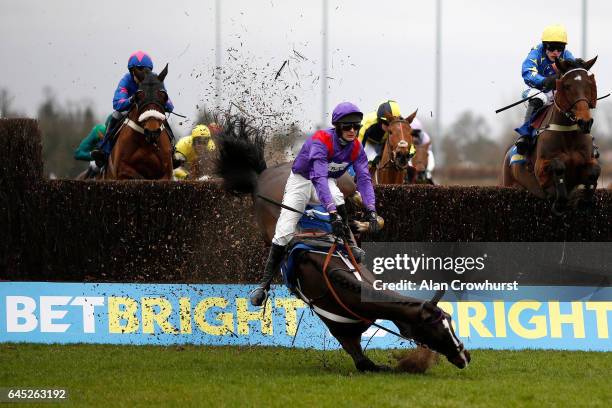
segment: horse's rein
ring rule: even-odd
[[[322,273],[328,289],[338,304],[349,314],[366,324],[371,325],[390,334],[392,334],[400,338],[416,344],[418,345],[427,347],[427,345],[407,336],[378,324],[374,321],[367,319],[353,311],[348,306],[343,303],[330,281],[327,272],[327,268],[334,253],[336,252],[337,242],[335,242],[330,248],[325,259]],[[359,267],[359,265],[356,261],[347,241],[344,238],[343,243],[351,261],[357,272],[361,276],[363,276]],[[420,322],[415,324],[434,324],[445,318],[444,310],[440,310],[441,314],[431,321],[427,322]],[[458,353],[465,348],[461,342],[461,348],[458,347]]]
[[[336,252],[337,242],[334,242],[327,254],[324,263],[322,273],[328,289],[338,304],[348,313],[362,322],[376,327],[379,329],[411,342],[416,342],[415,340],[401,334],[376,323],[376,322],[366,318],[356,313],[343,303],[330,281],[327,272],[327,268],[334,253]],[[347,241],[344,238],[343,242],[352,264],[356,269],[357,273],[362,276],[361,271],[356,261]]]

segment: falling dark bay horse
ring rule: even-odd
[[[403,184],[408,170],[410,159],[414,156],[415,152],[410,124],[416,116],[416,111],[404,119],[390,115],[387,118],[388,124],[388,137],[383,147],[381,159],[377,165],[372,171],[372,179],[375,184]]]
[[[306,243],[317,248],[322,252],[301,251],[293,259],[293,278],[290,288],[294,294],[303,300],[315,311],[344,349],[352,358],[357,368],[362,371],[377,371],[387,369],[370,360],[363,352],[360,341],[361,335],[379,319],[390,320],[397,326],[400,336],[445,355],[450,362],[462,369],[470,362],[470,355],[453,331],[450,316],[436,305],[440,295],[429,301],[405,297],[390,291],[374,291],[372,284],[375,276],[362,265],[350,267],[342,252],[334,252],[335,242],[333,237],[321,234],[317,236],[297,237],[291,243]],[[251,126],[246,120],[229,118],[224,125],[224,130],[215,138],[218,151],[217,172],[223,179],[225,189],[236,194],[249,194],[253,197],[255,217],[266,242],[270,243],[279,213],[279,208],[259,198],[258,194],[281,201],[290,168],[288,164],[267,169],[263,154],[265,141],[259,130]],[[361,300],[373,295],[378,300],[369,302]]]
[[[557,60],[558,75],[554,103],[547,111],[541,125],[537,126],[539,130],[535,150],[525,163],[510,165],[510,151],[505,155],[502,173],[503,186],[516,186],[525,188],[539,198],[554,197],[553,212],[559,214],[566,210],[566,205],[569,201],[574,207],[583,206],[587,207],[593,205],[596,186],[601,170],[597,161],[592,155],[592,138],[590,133],[593,121],[590,110],[596,107],[597,95],[595,78],[589,71],[596,61],[597,57],[589,61]]]
[[[139,88],[135,95],[134,103],[116,135],[117,140],[107,163],[99,178],[120,180],[129,179],[168,180],[172,179],[172,146],[169,131],[166,127],[165,106],[168,96],[162,85],[168,71],[167,64],[159,76],[147,70],[135,72],[139,82]]]

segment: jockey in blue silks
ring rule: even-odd
[[[368,160],[363,148],[357,137],[364,114],[352,103],[344,102],[337,105],[332,114],[332,128],[317,131],[304,143],[293,164],[286,186],[282,203],[303,213],[309,202],[319,201],[330,214],[333,232],[338,236],[343,236],[348,222],[346,209],[343,195],[337,185],[337,179],[345,173],[351,164],[355,170],[357,189],[361,194],[367,213],[367,218],[370,223],[370,230],[376,232],[379,228],[377,218],[374,192],[368,166]],[[250,301],[255,306],[261,306],[265,301],[271,282],[283,259],[286,247],[293,236],[301,215],[283,208],[277,222],[272,244],[265,268],[263,278],[259,286],[251,292]]]
[[[153,70],[153,64],[152,60],[148,54],[142,51],[135,51],[129,58],[127,66],[129,72],[122,77],[115,91],[113,99],[113,112],[103,140],[99,145],[99,148],[92,151],[91,154],[96,161],[99,167],[105,164],[112,150],[115,140],[111,137],[116,129],[120,121],[125,118],[133,102],[133,98],[139,87],[139,82],[135,74],[136,71]],[[165,108],[167,112],[172,112],[174,107],[170,99],[168,99]]]

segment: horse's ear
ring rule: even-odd
[[[158,78],[160,82],[164,82],[164,80],[168,72],[168,63],[167,63],[163,70],[158,74]]]
[[[436,292],[433,297],[430,301],[433,305],[437,305],[437,304],[442,297],[444,296],[445,292],[446,291],[442,289],[437,291]]]
[[[418,109],[416,110],[410,115],[405,119],[408,123],[413,123],[411,122],[415,119]]]
[[[597,56],[592,59],[588,61],[585,62],[583,66],[586,70],[590,70],[591,68],[595,63],[598,57],[599,56]]]

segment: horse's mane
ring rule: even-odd
[[[228,191],[240,194],[254,193],[258,175],[267,168],[264,156],[264,151],[266,139],[263,131],[255,126],[252,120],[240,115],[227,115],[220,122],[221,131],[214,138],[218,151],[218,156],[215,162],[215,173],[224,179],[224,188]]]

